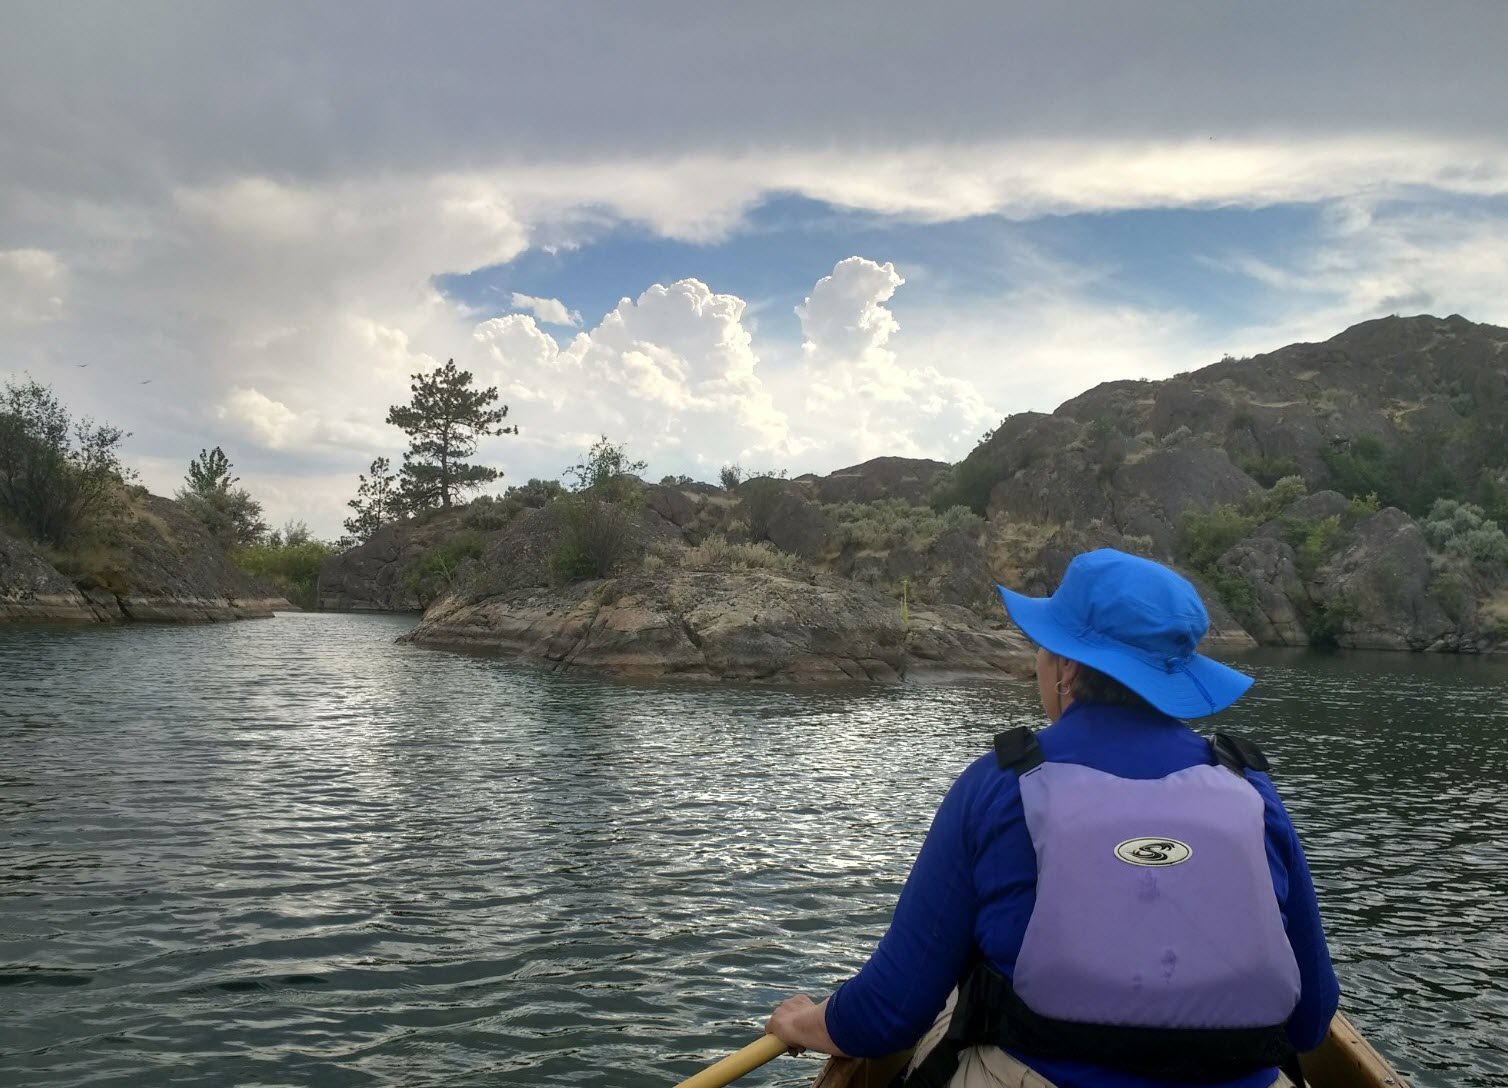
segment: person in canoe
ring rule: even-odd
[[[1292,1083],[1279,1071],[1293,1054],[1319,1045],[1337,1008],[1338,992],[1306,859],[1259,750],[1243,738],[1218,733],[1208,741],[1184,723],[1228,708],[1252,685],[1250,677],[1194,652],[1209,624],[1206,610],[1191,583],[1157,563],[1107,548],[1075,557],[1051,598],[1030,598],[999,587],[1010,619],[1037,645],[1036,675],[1047,728],[1009,730],[955,781],[935,817],[884,937],[864,967],[819,1004],[799,994],[778,1005],[766,1028],[791,1047],[871,1058],[914,1047],[906,1088],[1009,1086],[1013,1088],[1154,1088],[1172,1084],[1259,1088]]]

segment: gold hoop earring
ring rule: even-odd
[[[1060,697],[1067,697],[1072,695],[1071,684],[1065,691],[1065,683],[1060,680],[1055,686],[1055,690]]]

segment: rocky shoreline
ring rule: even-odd
[[[205,530],[171,500],[156,496],[144,495],[134,498],[113,545],[91,554],[75,573],[65,574],[30,543],[0,532],[0,623],[90,624],[107,623],[212,623],[272,617],[277,611],[298,611],[295,605],[232,566]]]

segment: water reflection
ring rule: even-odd
[[[879,934],[938,798],[998,728],[1037,719],[1033,687],[1014,683],[811,691],[601,682],[393,645],[406,618],[302,616],[216,628],[0,631],[0,1005],[0,1079],[23,1084],[159,1084],[165,1063],[178,1083],[664,1085],[750,1036],[769,1003],[796,987],[818,992],[853,969]],[[1503,664],[1405,656],[1339,657],[1263,653],[1243,661],[1260,683],[1226,722],[1267,747],[1314,864],[1349,1008],[1422,1085],[1486,1085],[1508,1077],[1499,1023],[1508,1001],[1505,902]],[[754,1083],[803,1084],[813,1063],[783,1060]]]

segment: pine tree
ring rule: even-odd
[[[389,472],[390,462],[387,457],[377,457],[371,464],[367,474],[360,475],[356,497],[346,503],[356,514],[344,521],[344,528],[356,543],[365,542],[382,525],[395,519],[397,515],[396,477]]]
[[[437,507],[448,509],[461,494],[497,479],[502,473],[490,467],[465,462],[475,454],[480,437],[518,432],[517,426],[494,429],[508,415],[508,405],[494,407],[499,395],[496,387],[472,390],[473,374],[457,368],[451,358],[441,369],[411,376],[412,399],[407,405],[392,406],[385,421],[404,430],[411,438],[400,473],[398,497],[405,512],[415,512]]]

